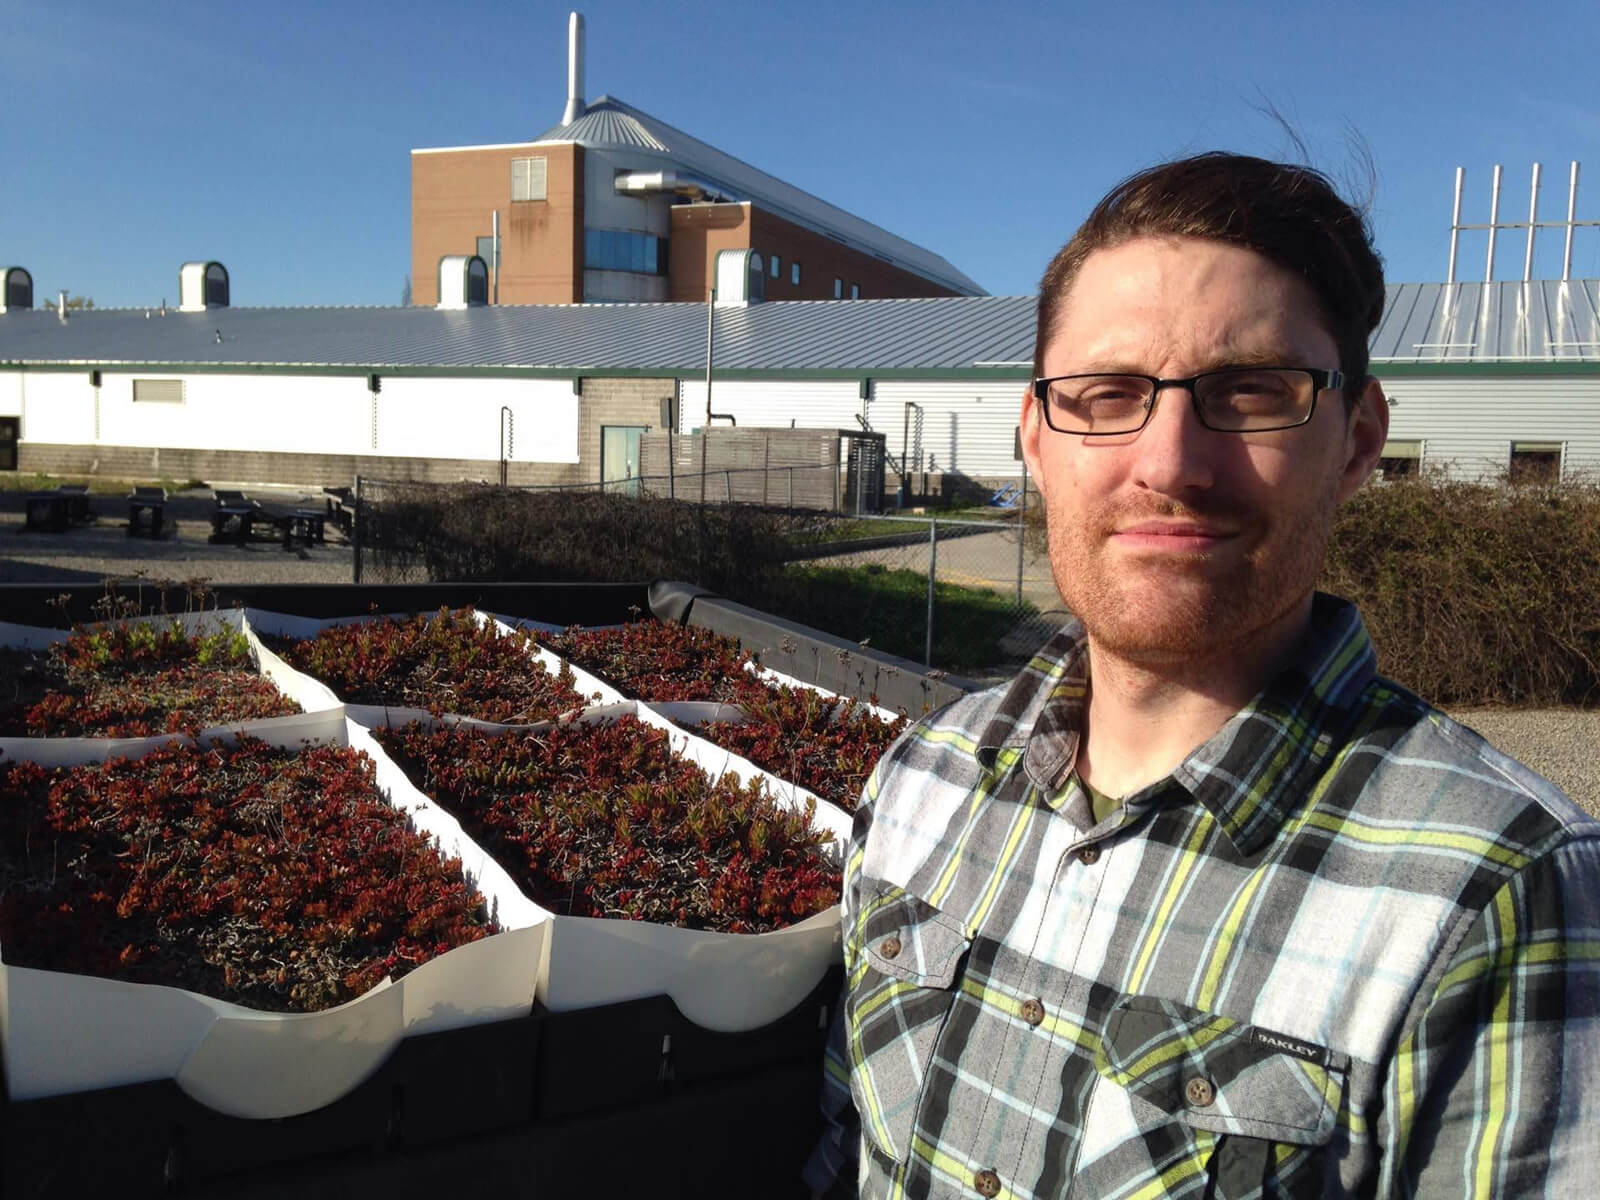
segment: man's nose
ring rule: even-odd
[[[1217,438],[1224,436],[1206,428],[1200,421],[1192,390],[1180,384],[1164,384],[1152,399],[1153,411],[1132,447],[1135,457],[1135,482],[1155,492],[1166,495],[1180,495],[1188,490],[1210,488],[1214,482],[1214,461]]]

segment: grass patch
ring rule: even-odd
[[[920,662],[924,659],[927,622],[927,576],[911,570],[870,567],[791,566],[783,572],[779,586],[759,603],[768,611],[851,640],[867,640],[872,648]],[[940,582],[935,584],[933,664],[958,673],[988,668],[1006,658],[999,640],[1017,621],[1038,611],[996,591]]]
[[[195,479],[179,482],[172,479],[124,478],[95,475],[56,475],[34,472],[0,472],[0,492],[31,492],[52,490],[63,484],[83,484],[88,486],[89,495],[126,497],[134,486],[164,486],[170,495],[181,491],[207,487],[205,481]]]

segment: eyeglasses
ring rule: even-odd
[[[1260,432],[1292,428],[1307,423],[1313,415],[1316,399],[1321,390],[1343,388],[1345,378],[1339,370],[1265,366],[1218,369],[1180,380],[1133,374],[1085,374],[1036,379],[1032,388],[1050,428],[1063,433],[1083,435],[1112,435],[1138,432],[1149,422],[1159,390],[1175,386],[1189,390],[1197,417],[1205,428],[1221,432]]]

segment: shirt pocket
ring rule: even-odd
[[[1216,1200],[1262,1195],[1322,1195],[1324,1181],[1322,1152],[1335,1134],[1351,1059],[1300,1039],[1154,997],[1124,996],[1111,1008],[1096,1056],[1096,1068],[1105,1079],[1127,1091],[1146,1117],[1155,1109],[1154,1129],[1142,1118],[1142,1143],[1150,1151],[1149,1170],[1160,1177],[1204,1172]],[[1167,1137],[1160,1134],[1164,1114]]]
[[[885,889],[864,905],[847,941],[847,965],[850,984],[845,1005],[851,1061],[851,1091],[865,1136],[882,1155],[903,1162],[940,1034],[952,1008],[961,964],[971,942],[960,922],[900,889]]]

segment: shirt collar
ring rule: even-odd
[[[1346,601],[1321,593],[1315,595],[1308,629],[1289,664],[1257,696],[1165,778],[1129,798],[1130,807],[1151,802],[1176,784],[1211,811],[1239,852],[1247,856],[1260,849],[1303,802],[1310,783],[1347,738],[1363,692],[1376,673],[1376,658],[1357,609]],[[1088,694],[1088,657],[1083,626],[1075,620],[1065,624],[1019,673],[978,742],[977,757],[991,771],[1002,748],[1020,749],[1023,769],[1046,803],[1061,802],[1075,762]]]

